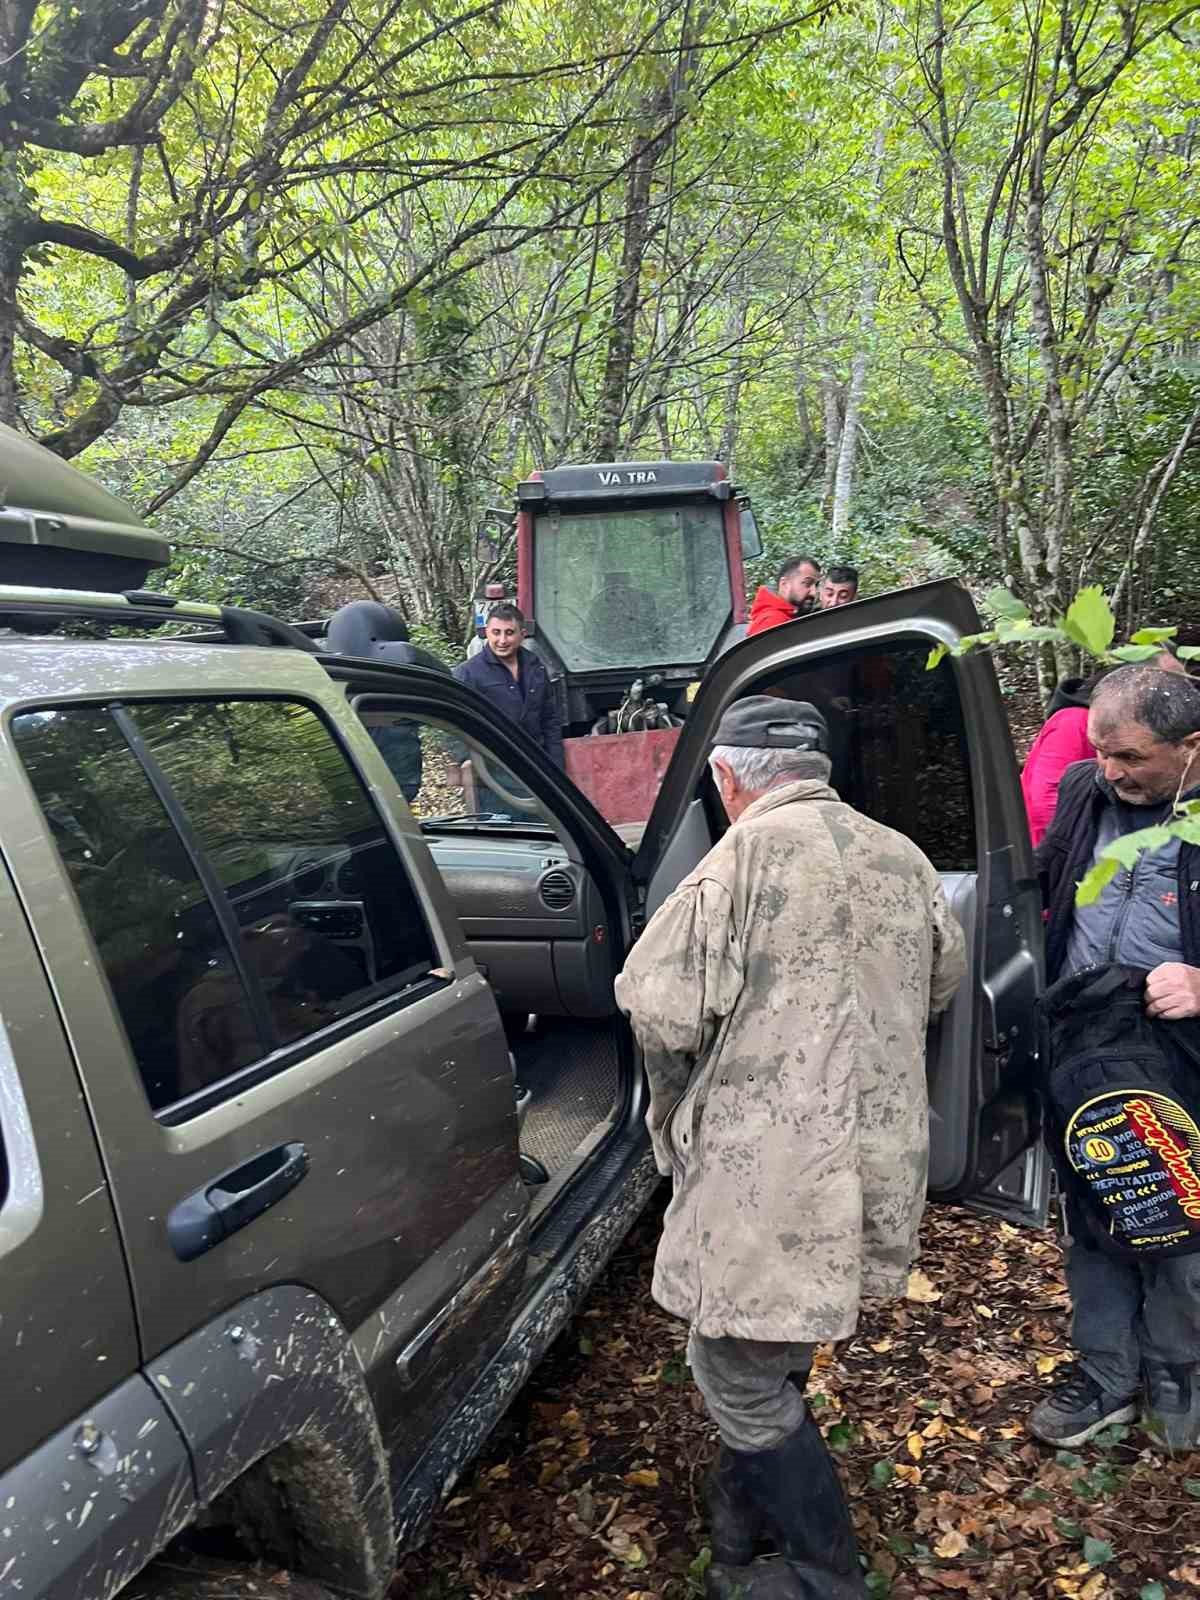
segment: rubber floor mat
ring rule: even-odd
[[[511,1043],[517,1067],[517,1082],[532,1093],[532,1103],[526,1118],[520,1142],[521,1150],[541,1161],[551,1175],[565,1163],[598,1123],[606,1119],[617,1101],[619,1078],[617,1050],[610,1023],[543,1019],[533,1035],[524,1035]]]

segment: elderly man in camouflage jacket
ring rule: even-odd
[[[707,1580],[709,1595],[784,1600],[865,1595],[850,1518],[838,1475],[802,1397],[815,1345],[853,1333],[862,1299],[903,1294],[924,1202],[928,1148],[924,1045],[928,1019],[948,1003],[965,970],[963,937],[943,898],[935,870],[912,842],[844,805],[829,784],[828,729],[813,705],[758,695],[733,705],[718,727],[710,763],[732,827],[655,914],[617,981],[617,997],[641,1043],[651,1087],[650,1129],[660,1169],[675,1182],[655,1265],[653,1292],[661,1306],[690,1322],[689,1365],[723,1441],[707,1490],[714,1556]],[[749,1566],[764,1539],[779,1554]]]

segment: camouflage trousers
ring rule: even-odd
[[[776,1342],[702,1336],[693,1330],[689,1338],[687,1358],[694,1380],[724,1444],[735,1451],[756,1452],[774,1448],[799,1428],[806,1414],[801,1390],[811,1367],[815,1345],[799,1342]]]

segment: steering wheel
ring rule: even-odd
[[[512,794],[493,776],[481,751],[477,748],[471,751],[470,761],[489,790],[497,794],[505,803],[526,814],[541,814],[539,803],[531,796],[517,796]]]

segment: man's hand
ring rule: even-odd
[[[1179,1020],[1200,1016],[1200,969],[1180,963],[1163,963],[1149,973],[1146,983],[1146,1009],[1149,1016],[1162,1020]]]

